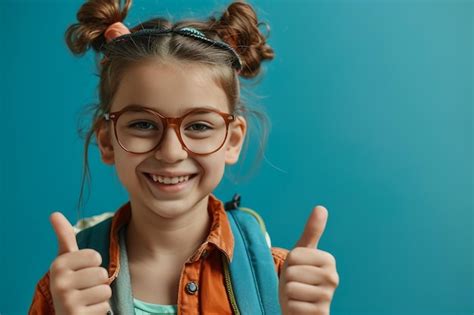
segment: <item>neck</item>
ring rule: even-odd
[[[142,261],[152,259],[168,259],[185,261],[194,253],[205,240],[208,235],[211,222],[211,218],[208,211],[208,196],[195,205],[184,215],[170,219],[159,216],[150,210],[142,208],[138,205],[131,204],[133,211],[127,230],[127,251],[129,256],[129,260]]]

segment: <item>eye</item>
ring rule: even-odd
[[[191,125],[188,128],[192,131],[204,132],[205,131],[212,130],[212,128],[204,124],[199,123],[195,123]]]
[[[129,124],[129,127],[133,129],[144,130],[151,130],[156,128],[154,124],[146,121],[140,121],[136,122],[133,122]]]

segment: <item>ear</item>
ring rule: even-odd
[[[102,160],[105,164],[112,165],[115,163],[114,158],[114,154],[112,140],[112,135],[111,128],[104,123],[102,123],[96,131],[96,139],[101,155]]]
[[[225,159],[225,164],[235,164],[238,160],[245,138],[247,130],[247,123],[244,117],[240,116],[237,116],[235,121],[231,123],[229,130],[229,138],[228,142],[226,146]]]

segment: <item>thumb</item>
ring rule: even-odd
[[[58,212],[53,212],[50,217],[50,221],[52,225],[58,240],[59,250],[58,256],[59,255],[69,252],[77,251],[78,247],[74,230],[72,226],[67,219],[62,213]]]
[[[309,217],[305,226],[304,231],[301,237],[297,243],[295,247],[300,247],[317,248],[320,239],[325,229],[326,224],[328,216],[328,212],[326,208],[322,206],[316,206],[313,210]]]

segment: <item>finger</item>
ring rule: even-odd
[[[84,312],[79,313],[82,314],[102,314],[104,315],[109,314],[113,314],[107,312],[111,310],[111,308],[108,302],[103,302],[93,305],[91,305],[87,306],[84,310]]]
[[[320,239],[324,231],[326,225],[328,214],[327,209],[322,206],[316,206],[313,210],[307,221],[302,235],[298,242],[297,241],[296,247],[300,247],[317,248]]]
[[[331,300],[331,292],[329,289],[319,286],[315,286],[297,282],[292,281],[286,284],[284,289],[286,292],[289,300],[294,300],[306,302],[320,302],[324,301]]]
[[[99,285],[108,283],[108,274],[106,269],[102,267],[91,267],[89,268],[81,269],[71,275],[70,281],[74,283],[74,289],[85,289],[93,287]]]
[[[54,260],[50,268],[50,271],[55,274],[59,274],[65,272],[77,271],[86,268],[93,267],[97,267],[101,265],[102,261],[101,255],[96,251],[92,249],[83,249],[75,252],[67,253],[63,254]]]
[[[290,300],[288,301],[288,305],[287,307],[291,315],[292,314],[329,314],[328,309],[329,311],[330,305],[327,303],[313,303],[294,300]]]
[[[54,212],[50,217],[50,221],[52,225],[58,240],[59,251],[58,256],[65,253],[77,251],[78,247],[75,234],[72,226],[62,213],[58,212]]]
[[[325,251],[317,249],[311,248],[302,247],[298,247],[289,252],[285,261],[287,264],[287,266],[291,266],[295,265],[297,266],[302,265],[306,265],[320,267],[335,267],[336,262],[335,257],[331,254]]]
[[[79,291],[80,299],[86,305],[92,305],[97,304],[108,301],[112,295],[112,291],[110,286],[106,284],[101,285]]]
[[[285,276],[287,282],[293,281],[303,283],[310,285],[322,285],[324,282],[324,271],[320,268],[315,266],[301,265],[296,266],[289,266],[285,271]]]

